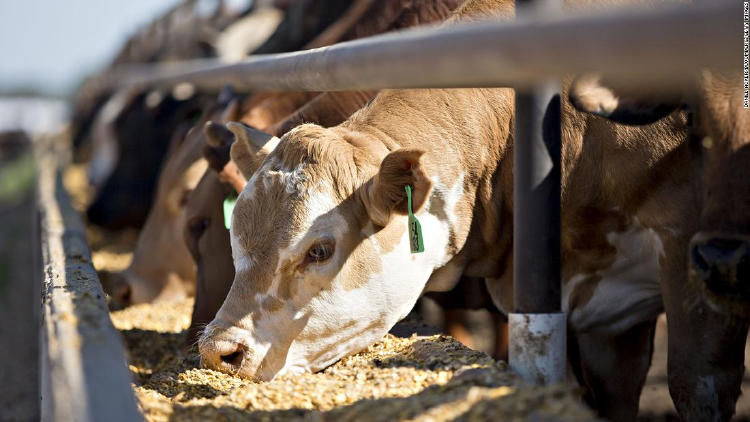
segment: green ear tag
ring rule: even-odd
[[[237,197],[236,193],[232,192],[223,202],[223,208],[224,222],[226,229],[230,229],[232,218],[232,213],[236,203]]]
[[[421,226],[417,218],[413,213],[412,204],[412,193],[411,186],[407,185],[405,187],[407,196],[408,208],[408,227],[411,251],[413,253],[420,253],[424,252],[424,246]]]

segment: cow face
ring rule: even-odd
[[[177,300],[193,294],[195,278],[195,268],[182,237],[182,233],[185,222],[185,207],[189,195],[207,168],[205,160],[191,157],[185,162],[178,160],[169,162],[162,173],[157,191],[157,196],[144,226],[139,234],[133,256],[133,260],[128,268],[118,275],[117,285],[112,298],[121,305],[170,300]]]
[[[742,92],[736,88],[742,83],[739,73],[728,76],[706,71],[701,76],[699,86],[692,94],[690,103],[693,107],[693,137],[701,158],[703,177],[702,204],[700,230],[691,241],[689,260],[691,280],[703,286],[714,303],[723,309],[746,316],[750,315],[750,205],[750,113],[743,108]]]
[[[185,242],[196,265],[197,280],[194,306],[186,344],[196,344],[200,330],[213,319],[228,293],[234,278],[234,270],[230,246],[229,231],[225,228],[222,202],[232,190],[230,186],[220,181],[218,173],[208,170],[189,197],[186,208],[187,222],[184,229]]]
[[[433,187],[424,168],[421,151],[401,149],[389,153],[357,147],[345,140],[341,132],[312,125],[303,125],[285,135],[274,150],[263,159],[239,196],[233,215],[230,236],[236,274],[230,291],[216,317],[207,327],[199,342],[203,366],[255,379],[268,380],[278,374],[321,370],[342,357],[360,350],[380,338],[411,309],[433,270],[446,262],[447,229],[435,216],[421,210]],[[425,253],[411,254],[407,232],[405,189],[406,184],[414,187],[414,209],[431,239]]]
[[[624,124],[643,124],[655,121],[679,107],[687,108],[691,115],[691,139],[702,176],[702,186],[696,190],[702,207],[698,233],[693,236],[688,254],[691,284],[703,290],[712,305],[722,310],[745,316],[750,316],[750,242],[750,180],[748,169],[750,162],[750,114],[743,107],[742,93],[735,87],[741,86],[740,74],[726,75],[704,70],[693,86],[687,88],[684,93],[671,97],[656,97],[648,98],[644,95],[630,93],[606,83],[596,76],[579,77],[572,85],[570,91],[571,102],[578,108]]]

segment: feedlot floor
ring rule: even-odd
[[[592,414],[579,400],[577,391],[564,386],[538,387],[524,385],[509,372],[505,363],[494,361],[486,355],[467,348],[449,337],[443,335],[399,337],[390,334],[363,352],[345,358],[320,373],[279,377],[270,382],[257,383],[215,371],[200,368],[199,357],[194,348],[187,350],[183,347],[185,331],[189,324],[192,301],[188,300],[174,304],[139,305],[111,313],[115,327],[120,330],[129,353],[129,366],[134,378],[134,389],[142,412],[149,421],[189,420],[374,420],[378,421],[407,420],[441,421],[446,420],[508,420],[559,420],[582,421],[595,420]]]

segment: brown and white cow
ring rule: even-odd
[[[689,284],[665,296],[670,334],[669,356],[671,386],[670,391],[681,415],[701,415],[698,419],[708,420],[709,412],[701,413],[700,407],[710,404],[720,408],[724,420],[732,414],[744,371],[744,351],[750,314],[750,175],[750,112],[743,107],[741,75],[705,70],[692,85],[685,88],[683,93],[669,96],[650,96],[617,87],[595,75],[580,77],[574,83],[569,96],[577,108],[625,124],[642,124],[658,120],[679,107],[689,111],[691,153],[695,172],[702,176],[694,188],[693,201],[700,205],[700,221],[692,237],[688,252]],[[700,358],[687,364],[680,356],[688,352]],[[691,402],[683,400],[693,392],[700,398]],[[669,314],[670,305],[686,312]],[[721,370],[704,362],[721,362]]]
[[[220,123],[210,122],[203,127],[208,145],[203,150],[203,155],[213,170],[206,171],[196,187],[188,198],[183,236],[197,269],[196,299],[188,332],[187,343],[192,344],[197,340],[200,330],[213,319],[228,293],[234,278],[234,271],[228,230],[224,227],[223,200],[233,192],[242,192],[247,179],[230,159],[230,148],[234,142],[234,134]],[[305,106],[277,124],[278,128],[295,126],[302,121],[330,122],[343,121],[354,111],[365,103],[369,98],[363,98],[357,93],[328,93],[320,95],[321,99]]]
[[[190,200],[187,209],[189,215],[184,235],[197,265],[198,281],[193,319],[189,331],[188,342],[192,343],[200,328],[212,320],[229,290],[234,276],[234,269],[220,264],[230,259],[228,234],[222,222],[221,202],[224,197],[215,197],[215,192],[225,192],[228,186],[233,186],[237,192],[242,191],[249,175],[241,174],[234,161],[229,161],[229,148],[233,147],[236,161],[243,162],[249,153],[242,144],[232,145],[234,138],[226,140],[226,135],[231,133],[221,125],[212,124],[205,128],[211,146],[203,151],[210,166],[220,174],[219,178],[205,176],[196,189],[193,194],[197,198],[214,197],[211,203]],[[257,95],[249,101],[251,106],[242,118],[243,122],[253,126],[263,128],[275,135],[280,135],[305,122],[312,122],[325,127],[341,123],[370,100],[375,93],[366,91],[315,93],[310,101],[281,120],[276,120],[279,114],[297,104],[299,100],[310,93],[264,94]],[[314,41],[311,46],[371,35],[378,32],[394,30],[444,19],[460,4],[461,0],[418,0],[414,1],[392,0],[377,2],[362,0],[353,5],[352,9]]]
[[[204,366],[264,381],[282,373],[316,371],[374,342],[407,313],[423,291],[451,289],[462,274],[486,278],[495,303],[506,311],[512,310],[512,201],[513,91],[508,89],[382,91],[370,104],[338,127],[328,129],[304,124],[285,134],[268,155],[249,143],[247,147],[257,152],[245,173],[253,175],[238,198],[230,234],[236,275],[227,299],[199,341]],[[670,344],[691,344],[680,340],[679,335],[710,348],[715,332],[697,321],[692,309],[683,308],[681,300],[687,298],[684,252],[698,224],[699,206],[692,199],[695,182],[690,158],[687,117],[681,111],[644,128],[621,126],[576,110],[563,100],[562,190],[563,194],[563,308],[568,312],[571,335],[570,359],[593,404],[607,418],[632,421],[637,413],[638,399],[650,362],[655,317],[665,308],[670,320]],[[670,354],[670,384],[681,416],[692,421],[730,417],[737,392],[722,363],[688,348]],[[425,239],[425,253],[410,254],[404,186],[414,188],[414,211],[421,221]],[[485,10],[509,18],[512,14],[512,1],[477,0],[468,2],[457,15],[462,16]],[[682,327],[671,331],[672,320]]]

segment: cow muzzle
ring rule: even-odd
[[[131,286],[126,277],[125,277],[120,273],[105,272],[102,276],[102,283],[103,289],[110,297],[110,308],[114,310],[121,309],[130,305],[131,305],[131,295],[132,291]]]
[[[208,326],[199,340],[198,345],[201,358],[201,367],[240,376],[246,378],[262,381],[258,369],[259,363],[254,348],[249,345],[247,340],[249,336],[243,330],[233,327],[227,329],[219,328],[213,323]]]
[[[701,233],[695,235],[691,241],[689,262],[691,279],[697,281],[710,296],[713,301],[718,303],[722,307],[729,306],[734,313],[739,312],[746,315],[750,315],[750,236],[720,233]]]

